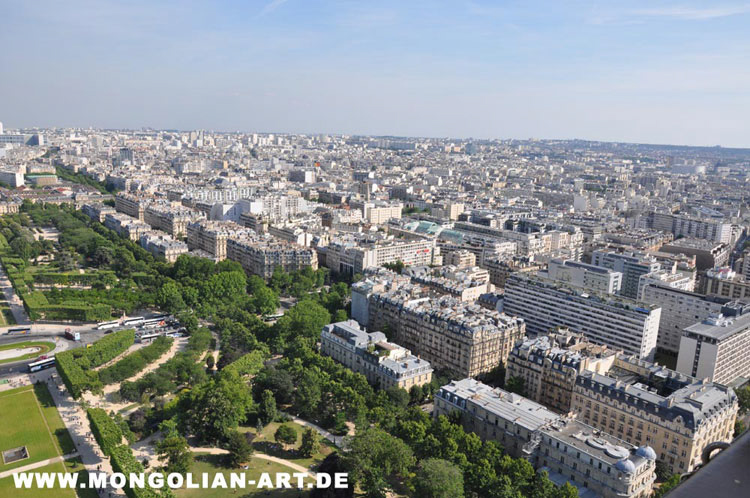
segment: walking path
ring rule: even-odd
[[[122,382],[135,382],[147,374],[156,370],[179,352],[186,348],[188,340],[187,338],[175,338],[170,349],[166,352],[158,359],[132,377]],[[108,384],[103,389],[105,395],[106,395],[119,390],[121,383]]]
[[[49,382],[50,391],[63,421],[68,430],[80,457],[87,471],[94,474],[103,472],[110,475],[114,472],[108,459],[104,456],[92,434],[89,422],[84,410],[70,395],[64,387],[59,379],[53,379],[51,370],[44,371],[48,377],[42,381]],[[111,492],[113,496],[124,496],[124,491],[108,488],[107,491]]]
[[[300,465],[285,459],[261,453],[253,453],[252,457],[263,459],[286,466],[300,472],[305,473],[313,477],[317,474]],[[213,455],[220,455],[229,454],[228,450],[216,448],[190,447],[190,450],[195,453],[207,453]]]
[[[343,449],[345,444],[345,436],[338,436],[334,435],[328,431],[313,423],[288,414],[294,422],[300,425],[311,428],[317,432],[323,437],[331,442],[336,446]],[[347,436],[350,436],[354,434],[354,426],[348,426],[349,428]]]
[[[61,462],[68,459],[78,456],[77,452],[69,454],[52,458],[29,464],[24,466],[1,472],[0,473],[0,479],[11,476],[16,473],[27,472],[31,470],[46,466],[57,462]]]

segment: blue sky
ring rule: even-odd
[[[180,1],[0,0],[0,119],[6,127],[47,126],[141,127],[319,133],[345,133],[496,138],[572,138],[705,145],[750,146],[750,2],[585,1],[316,1],[312,0]]]

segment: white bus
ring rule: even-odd
[[[122,323],[123,326],[133,326],[140,325],[144,323],[145,319],[141,316],[142,317],[135,317],[124,320]]]
[[[48,358],[36,361],[28,364],[29,372],[34,372],[49,368],[55,366],[55,357],[53,356]]]
[[[118,320],[114,320],[116,321],[102,322],[97,325],[97,329],[100,330],[110,329],[121,326],[120,325],[120,321]]]

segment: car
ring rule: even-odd
[[[39,356],[38,360],[43,360],[48,359],[48,356],[46,355],[42,355],[40,356]]]

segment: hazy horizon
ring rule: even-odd
[[[61,3],[48,1],[4,3],[3,41],[0,118],[7,128],[39,127],[203,129],[290,133],[498,139],[584,140],[670,145],[750,147],[750,2],[629,2],[626,6],[609,2],[408,2],[383,2],[375,6],[346,1],[304,1],[297,0],[190,2],[98,2],[79,0]]]

